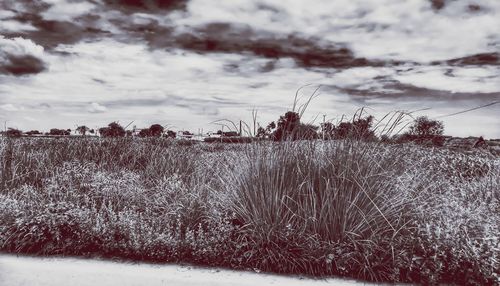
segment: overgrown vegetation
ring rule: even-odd
[[[294,141],[276,142],[264,141],[238,145],[193,143],[162,138],[0,138],[1,169],[0,196],[0,249],[7,252],[52,255],[100,256],[162,262],[185,262],[214,266],[311,275],[338,275],[373,281],[415,282],[425,284],[447,283],[488,285],[499,284],[500,158],[479,149],[469,153],[433,148],[426,148],[413,144],[381,144],[348,136],[339,140]]]

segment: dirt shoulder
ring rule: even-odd
[[[92,285],[107,286],[146,285],[150,286],[161,285],[177,286],[194,285],[229,285],[298,285],[343,285],[347,286],[362,285],[375,285],[357,281],[334,278],[316,280],[309,278],[291,277],[267,274],[196,267],[191,266],[169,265],[139,264],[98,260],[92,260],[72,258],[56,258],[19,256],[4,254],[0,254],[0,286],[19,286],[23,285],[40,286],[61,286],[66,285],[81,286]]]

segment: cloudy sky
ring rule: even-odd
[[[500,138],[500,104],[492,104],[500,100],[500,0],[218,0],[0,0],[0,122],[22,129],[74,128],[78,123],[92,127],[103,126],[112,121],[144,127],[156,122],[176,129],[217,130],[214,120],[223,119],[251,121],[251,109],[258,109],[258,121],[264,126],[291,107],[296,90],[304,85],[310,85],[301,90],[302,102],[321,84],[319,95],[312,102],[302,120],[321,122],[324,114],[327,120],[336,121],[362,107],[377,117],[394,110],[416,111],[414,115],[427,115],[444,121],[447,134],[462,136],[473,135]],[[484,105],[488,107],[450,116],[445,116]]]

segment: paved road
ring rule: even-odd
[[[186,266],[167,265],[136,264],[121,262],[116,262],[70,258],[50,258],[30,257],[0,254],[0,286],[124,286],[141,285],[154,286],[158,285],[179,286],[212,286],[231,286],[246,285],[250,286],[283,285],[290,286],[313,285],[322,286],[331,285],[354,286],[366,284],[350,280],[336,279],[316,280],[248,272],[211,269]]]

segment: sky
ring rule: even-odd
[[[78,124],[96,128],[114,121],[139,128],[158,123],[175,130],[219,130],[218,120],[243,121],[253,126],[252,111],[257,111],[257,122],[263,127],[292,108],[297,89],[300,107],[319,86],[318,94],[307,107],[301,121],[319,124],[323,119],[334,122],[350,117],[361,108],[381,121],[387,113],[398,111],[410,113],[407,118],[424,115],[444,122],[446,134],[456,136],[484,136],[488,138],[500,138],[500,102],[500,73],[500,1],[492,0],[218,0],[0,0],[0,121],[6,126],[25,130],[74,129]]]

